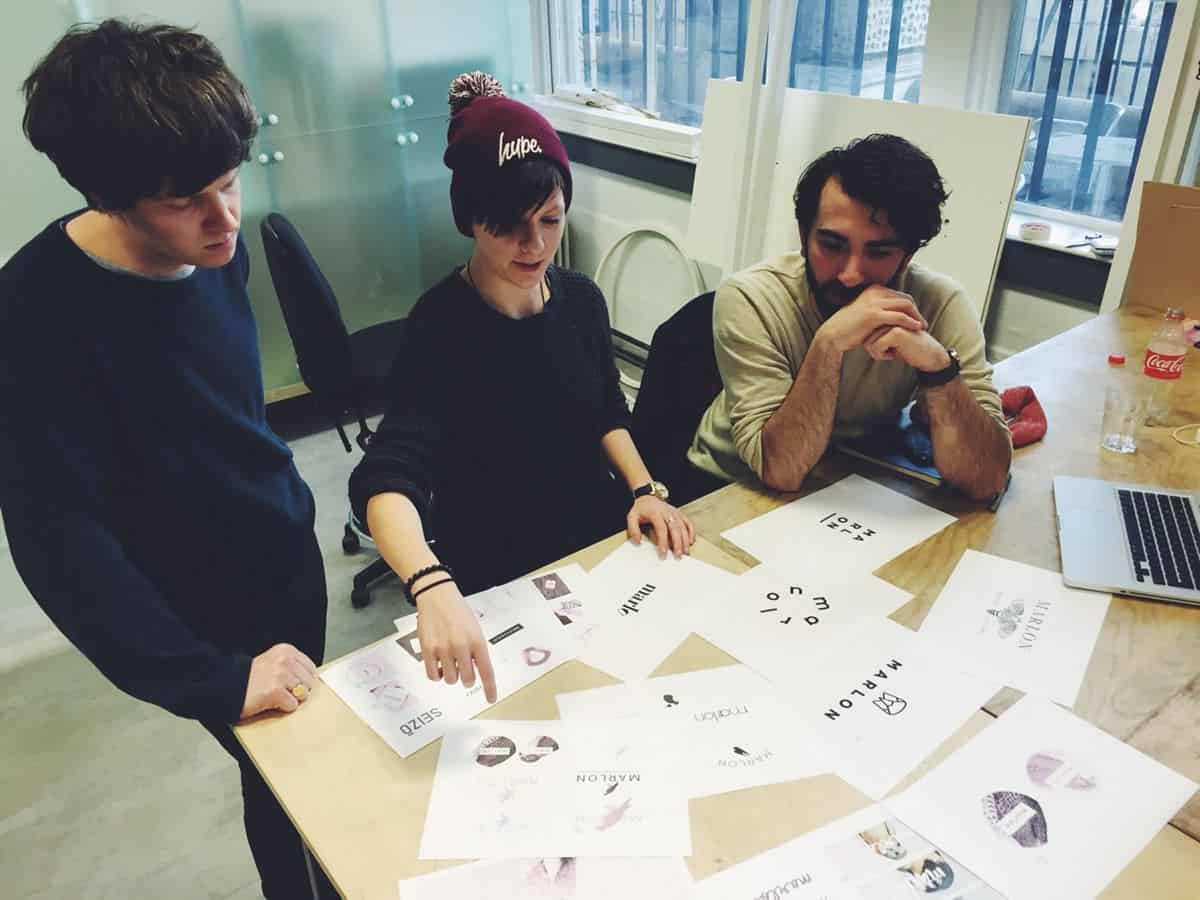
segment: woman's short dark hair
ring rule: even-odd
[[[527,214],[545,204],[555,190],[565,187],[562,172],[555,163],[541,157],[531,157],[504,166],[498,174],[494,171],[488,173],[488,177],[468,180],[465,184],[465,197],[471,220],[493,234],[502,236],[512,233]]]
[[[140,200],[161,195],[187,197],[246,160],[258,128],[255,112],[243,84],[230,72],[217,48],[202,35],[167,25],[139,25],[112,18],[97,25],[78,25],[70,29],[37,65],[23,84],[26,107],[22,126],[32,145],[52,160],[65,180],[82,193],[91,207],[109,211],[128,210]]]
[[[924,246],[938,234],[943,224],[942,207],[949,194],[933,161],[920,149],[905,139],[892,134],[873,134],[829,151],[810,164],[799,178],[793,197],[796,219],[802,234],[806,239],[816,219],[821,192],[829,178],[836,177],[844,191],[852,198],[871,208],[873,213],[882,211],[908,251],[913,252]]]

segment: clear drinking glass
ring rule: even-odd
[[[1137,448],[1137,434],[1144,422],[1146,413],[1146,405],[1143,398],[1137,392],[1119,384],[1106,386],[1104,412],[1101,433],[1101,446],[1107,450],[1120,453],[1135,453]]]

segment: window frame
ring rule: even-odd
[[[536,94],[532,101],[557,129],[576,135],[693,163],[699,157],[701,129],[581,105],[558,76],[569,67],[565,45],[569,28],[578,28],[578,23],[562,11],[577,9],[573,0],[529,0],[535,33],[533,46],[542,50],[534,66]],[[954,3],[936,2],[930,7],[925,68],[941,75],[930,99],[937,104],[995,113],[1017,0],[958,0]],[[1189,76],[1200,64],[1194,57],[1198,41],[1195,4],[1179,0],[1140,154],[1125,218],[1140,198],[1140,181],[1150,178],[1177,181],[1181,171],[1200,151],[1191,131],[1197,111],[1197,82]],[[1021,213],[1109,234],[1121,231],[1121,222],[1019,201],[1013,207]],[[1163,106],[1180,112],[1187,122],[1160,121]],[[1160,120],[1156,128],[1150,120]]]

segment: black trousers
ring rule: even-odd
[[[301,837],[227,723],[203,722],[200,723],[237,762],[241,779],[244,823],[249,846],[261,880],[265,900],[307,900],[313,896]],[[258,593],[260,603],[247,603],[246,636],[236,641],[242,651],[255,655],[279,643],[291,643],[319,665],[323,661],[327,599],[323,562],[314,536],[303,552],[291,558],[289,578]],[[340,897],[314,858],[311,862],[319,899],[334,900]],[[272,595],[265,603],[264,593]]]
[[[242,789],[244,826],[252,855],[261,880],[262,892],[266,900],[307,900],[313,895],[301,837],[266,783],[233,734],[229,725],[201,723],[238,763]],[[313,857],[312,868],[318,896],[322,900],[336,900],[340,896]]]

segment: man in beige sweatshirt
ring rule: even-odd
[[[940,232],[946,191],[934,163],[918,148],[896,135],[872,135],[821,156],[802,175],[793,194],[802,250],[762,262],[729,278],[716,292],[713,343],[724,386],[702,419],[687,458],[701,470],[727,480],[756,478],[776,490],[797,490],[833,438],[854,437],[895,419],[915,395],[928,415],[936,465],[948,481],[976,499],[991,497],[1003,488],[1011,460],[1011,440],[995,390],[976,309],[954,280],[911,263],[914,254]]]

